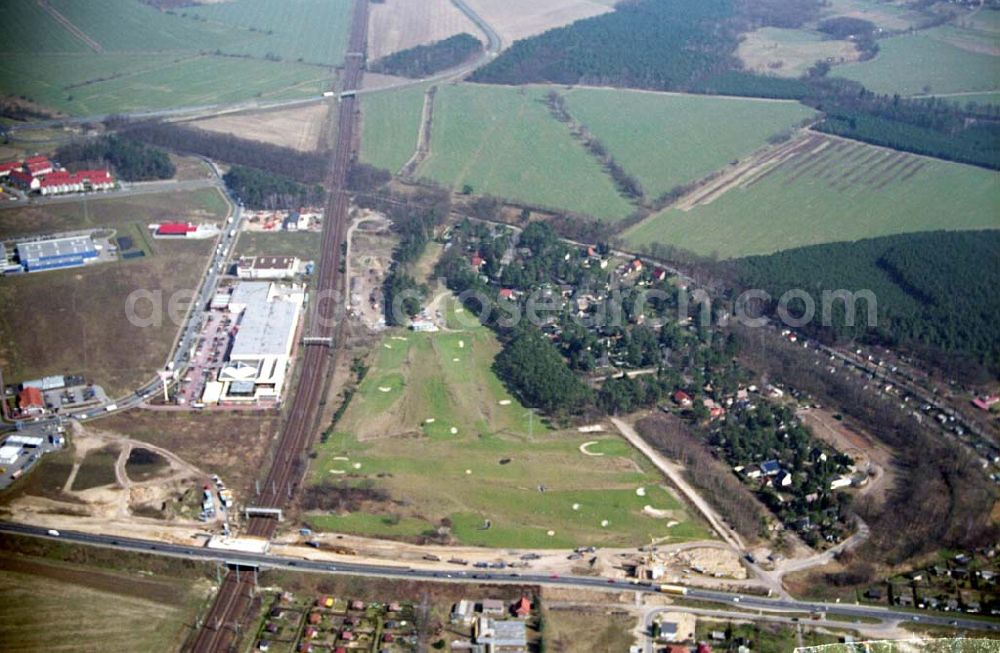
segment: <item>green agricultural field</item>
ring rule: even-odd
[[[361,158],[364,162],[396,173],[412,156],[416,150],[420,127],[425,91],[424,86],[415,86],[393,91],[381,92],[365,96],[361,104],[363,117],[363,129],[361,145]]]
[[[331,73],[325,68],[294,63],[279,63],[255,59],[179,54],[159,57],[136,57],[118,54],[96,55],[11,55],[0,62],[0,90],[25,96],[36,102],[63,112],[88,115],[243,101],[255,98],[269,100],[292,99],[319,95],[331,82]]]
[[[973,91],[1000,91],[1000,58],[988,54],[960,48],[946,41],[955,39],[956,28],[935,28],[908,35],[897,36],[879,41],[880,53],[870,61],[836,66],[830,74],[858,81],[874,92],[900,95],[939,94]]]
[[[395,501],[369,505],[352,513],[307,515],[307,521],[319,529],[385,537],[416,538],[450,521],[453,536],[461,543],[495,547],[569,547],[583,544],[633,546],[657,537],[680,541],[711,537],[705,527],[694,521],[652,467],[623,441],[612,435],[556,431],[533,416],[509,394],[490,368],[499,345],[492,333],[480,325],[461,327],[460,315],[451,314],[453,331],[420,334],[399,330],[390,330],[375,352],[373,363],[344,416],[311,464],[311,483],[383,488]],[[664,512],[655,517],[644,512],[645,505]]]
[[[138,575],[5,556],[0,562],[0,637],[6,652],[46,651],[157,651],[178,650],[191,632],[191,627],[206,598],[207,583],[187,580],[160,580]]]
[[[1000,228],[1000,176],[993,171],[812,135],[812,144],[827,140],[830,144],[818,152],[803,151],[778,165],[760,169],[725,192],[688,210],[668,209],[626,231],[626,241],[636,248],[652,242],[666,243],[705,255],[715,254],[723,258],[762,254],[813,244],[847,241],[893,234],[942,229],[977,229]]]
[[[0,92],[25,97],[61,112],[84,115],[242,101],[255,98],[276,99],[307,97],[328,88],[332,80],[331,67],[343,60],[350,3],[346,0],[264,4],[259,0],[249,0],[198,9],[219,14],[218,18],[196,15],[190,10],[161,12],[138,0],[95,0],[88,2],[51,0],[49,10],[30,2],[0,25],[3,56],[0,66]],[[240,22],[238,14],[254,24]]]
[[[786,132],[815,115],[814,111],[794,102],[667,94],[597,89],[578,89],[567,93],[567,104],[573,117],[586,125],[623,167],[641,182],[648,197],[657,197],[677,186],[695,181],[766,144],[768,138],[780,132]]]
[[[905,1],[888,2],[881,0],[829,0],[824,12],[824,18],[839,16],[848,16],[855,17],[870,21],[886,30],[905,30],[919,25],[927,16],[907,7]]]
[[[429,178],[459,190],[468,183],[476,194],[489,194],[550,208],[567,210],[609,220],[623,218],[634,208],[618,194],[611,179],[572,136],[567,127],[551,117],[544,103],[545,88],[497,87],[465,84],[440,87],[435,102],[430,155],[417,170],[417,176]]]
[[[217,22],[251,31],[251,38],[224,50],[258,57],[277,56],[285,60],[334,65],[340,63],[346,51],[352,0],[297,0],[293,2],[276,2],[272,0],[237,0],[233,2],[208,4],[186,9],[190,15],[206,18],[211,23]]]

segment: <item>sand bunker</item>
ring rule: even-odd
[[[598,441],[591,441],[581,444],[579,447],[580,452],[584,454],[584,455],[598,457],[606,455],[598,452],[590,452],[587,448],[593,445],[598,444]]]

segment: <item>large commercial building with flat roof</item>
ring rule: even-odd
[[[94,242],[90,235],[84,236],[73,236],[21,243],[17,244],[17,255],[22,267],[28,272],[81,266],[98,257],[98,253]]]
[[[281,398],[294,344],[296,331],[304,297],[301,287],[280,285],[264,282],[243,282],[236,286],[229,303],[229,311],[234,317],[236,333],[228,357],[219,374],[218,381],[223,383],[220,401],[277,401]]]

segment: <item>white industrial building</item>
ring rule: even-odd
[[[221,393],[217,385],[212,387],[210,400],[219,401],[277,401],[281,398],[294,344],[298,321],[304,300],[303,289],[298,286],[287,286],[264,282],[242,282],[236,286],[229,303],[229,310],[236,325],[236,333],[228,356],[218,376],[218,382],[222,384]]]
[[[240,279],[251,280],[273,280],[292,279],[299,272],[301,263],[298,258],[289,256],[255,256],[251,257],[241,257],[237,263],[237,275]]]
[[[0,464],[5,465],[12,465],[17,461],[21,453],[21,447],[17,445],[10,445],[6,444],[0,448]]]

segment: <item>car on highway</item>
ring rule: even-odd
[[[54,537],[58,537],[60,536],[60,532],[58,530],[54,529],[49,529],[47,532],[48,535]]]

